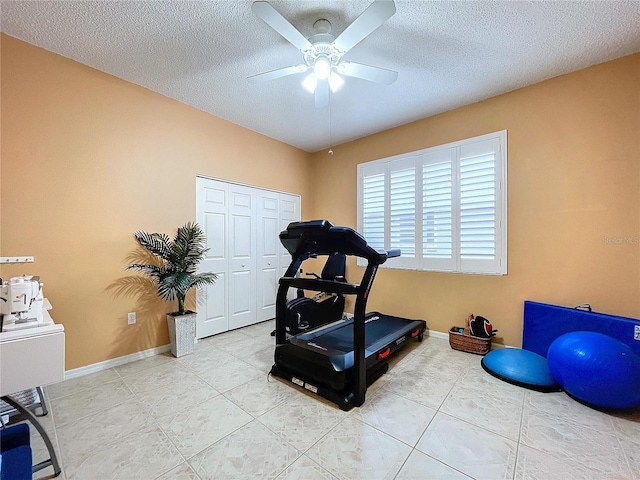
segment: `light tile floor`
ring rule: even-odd
[[[206,339],[197,344],[194,354],[179,359],[160,355],[53,385],[45,390],[51,414],[41,420],[54,442],[63,467],[63,480],[149,479],[302,479],[397,479],[640,479],[640,410],[613,415],[595,411],[572,400],[563,393],[543,394],[508,385],[483,372],[479,356],[451,350],[446,339],[427,338],[421,343],[413,342],[392,360],[391,369],[369,389],[365,406],[347,412],[267,376],[273,357],[272,321]],[[47,458],[43,442],[33,433],[36,461]],[[52,471],[49,467],[36,477],[45,479]]]

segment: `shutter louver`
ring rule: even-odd
[[[415,211],[416,207],[415,202],[415,168],[390,171],[390,248],[400,248],[402,253],[402,257],[415,257],[415,239],[416,235],[415,226]]]
[[[495,153],[460,158],[460,254],[462,259],[473,259],[494,260],[496,255],[496,200]]]
[[[384,249],[385,217],[385,173],[363,177],[362,187],[362,233],[369,245],[377,249]]]
[[[423,230],[422,234],[423,246],[423,258],[433,258],[448,259],[452,258],[453,252],[452,194],[452,165],[450,161],[424,165],[423,170]]]

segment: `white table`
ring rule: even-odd
[[[6,332],[0,332],[0,398],[27,417],[42,437],[50,453],[50,459],[33,467],[34,472],[51,465],[54,469],[54,477],[61,472],[53,446],[47,433],[41,425],[36,416],[11,395],[17,392],[62,381],[64,377],[65,336],[63,324],[52,324],[44,326],[28,328]],[[46,309],[43,313],[46,320],[52,321]]]

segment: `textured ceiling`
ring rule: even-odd
[[[398,81],[388,87],[349,77],[341,90],[332,95],[329,108],[315,109],[313,96],[299,85],[305,75],[296,75],[261,84],[250,84],[245,77],[302,62],[302,54],[251,12],[251,0],[188,1],[1,1],[1,26],[2,32],[180,101],[250,129],[308,151],[315,151],[468,104],[569,72],[640,51],[640,1],[420,1],[396,0],[397,14],[350,51],[343,59],[399,71]],[[314,20],[328,18],[337,36],[372,2],[368,0],[274,0],[269,2],[306,36],[311,36]]]

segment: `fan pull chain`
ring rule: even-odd
[[[332,97],[332,92],[330,92],[329,95],[329,130],[330,144],[330,148],[328,152],[329,155],[333,155],[332,143],[332,110],[331,106],[332,102],[331,103]]]

